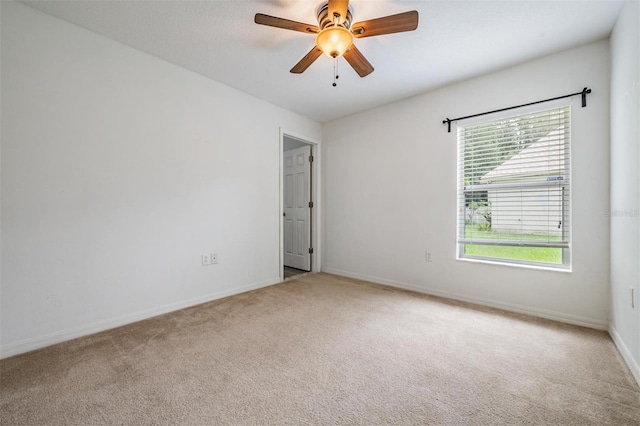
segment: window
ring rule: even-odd
[[[458,258],[569,269],[570,262],[570,105],[495,120],[458,126]]]

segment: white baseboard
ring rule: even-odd
[[[638,384],[640,385],[640,367],[623,341],[618,333],[613,326],[610,325],[608,331],[618,350],[622,356],[630,371],[633,376]]]
[[[323,268],[323,272],[389,286],[414,291],[420,293],[471,303],[489,307],[501,309],[507,311],[539,317],[565,323],[601,330],[608,330],[608,322],[586,317],[578,316],[564,313],[497,301],[489,299],[459,295],[454,293],[438,289],[421,287],[416,285],[382,278],[329,268]]]
[[[280,277],[244,286],[237,287],[198,297],[152,308],[125,315],[67,329],[43,335],[0,346],[0,359],[5,358],[66,341],[111,329],[171,312],[211,301],[272,285],[281,282]]]

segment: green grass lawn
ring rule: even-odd
[[[562,264],[562,248],[496,246],[468,244],[465,247],[465,254],[475,256],[491,257],[496,258],[560,264]],[[501,233],[490,230],[480,229],[479,225],[466,225],[466,238],[513,239],[527,239],[536,240],[540,239],[540,235],[526,234],[515,234]],[[550,236],[549,241],[559,241],[561,237],[556,237]]]

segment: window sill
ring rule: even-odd
[[[572,267],[568,266],[560,265],[557,267],[541,265],[515,261],[500,261],[492,259],[488,259],[479,257],[461,257],[457,256],[455,260],[466,262],[488,264],[520,268],[532,269],[549,271],[553,272],[570,273],[572,272]]]

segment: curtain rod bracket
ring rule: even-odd
[[[450,134],[451,130],[451,120],[448,118],[446,118],[443,122],[443,124],[447,123],[448,125],[448,131]]]
[[[591,93],[591,89],[589,89],[586,87],[584,87],[581,93],[582,97],[582,106],[583,108],[587,106],[586,99],[586,95],[590,93]]]

